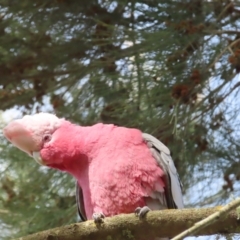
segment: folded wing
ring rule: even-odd
[[[172,159],[170,153],[169,149],[161,142],[157,139],[151,135],[146,133],[143,133],[143,138],[146,142],[151,151],[153,156],[157,162],[158,164],[165,173],[165,180],[166,184],[165,193],[167,208],[183,208],[184,206],[183,202],[182,189],[181,183],[176,169]]]

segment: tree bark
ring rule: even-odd
[[[141,240],[145,239],[150,240],[156,237],[172,237],[189,228],[199,221],[220,210],[223,207],[219,206],[214,208],[198,209],[167,210],[157,211],[150,211],[144,220],[140,220],[133,214],[124,214],[111,217],[104,219],[104,223],[97,225],[91,220],[85,222],[73,224],[48,230],[17,239],[15,240],[93,240],[91,239],[98,240]],[[237,211],[233,210],[222,217],[216,222],[199,231],[195,236],[217,234],[240,233],[240,220],[238,220]]]

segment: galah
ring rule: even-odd
[[[36,160],[39,164],[70,173],[77,180],[76,196],[79,214],[83,220],[90,219],[94,219],[96,222],[101,221],[104,216],[111,216],[123,213],[130,213],[135,212],[139,217],[143,217],[149,210],[157,210],[171,208],[183,208],[183,201],[180,181],[168,148],[156,138],[137,129],[116,126],[111,124],[105,124],[99,123],[92,126],[82,126],[76,125],[66,120],[49,113],[39,113],[34,115],[27,115],[20,119],[10,122],[3,130],[4,135],[10,142]]]

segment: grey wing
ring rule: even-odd
[[[143,138],[146,142],[158,164],[164,172],[165,174],[165,179],[166,185],[165,190],[165,194],[167,206],[169,208],[184,208],[181,183],[176,169],[172,159],[170,153],[169,149],[161,142],[157,139],[151,135],[146,133],[143,133]]]
[[[77,181],[76,183],[76,204],[77,202],[78,213],[82,221],[86,221],[87,219],[85,211],[84,203],[83,198],[83,193],[81,188],[78,183]]]

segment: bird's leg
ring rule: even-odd
[[[105,216],[102,212],[95,212],[97,213],[93,213],[92,217],[95,223],[98,224],[103,223],[103,218],[104,220]]]
[[[150,210],[151,212],[151,209],[147,206],[143,206],[145,207],[140,208],[142,207],[137,207],[135,210],[135,215],[139,217],[139,219],[143,219]]]

